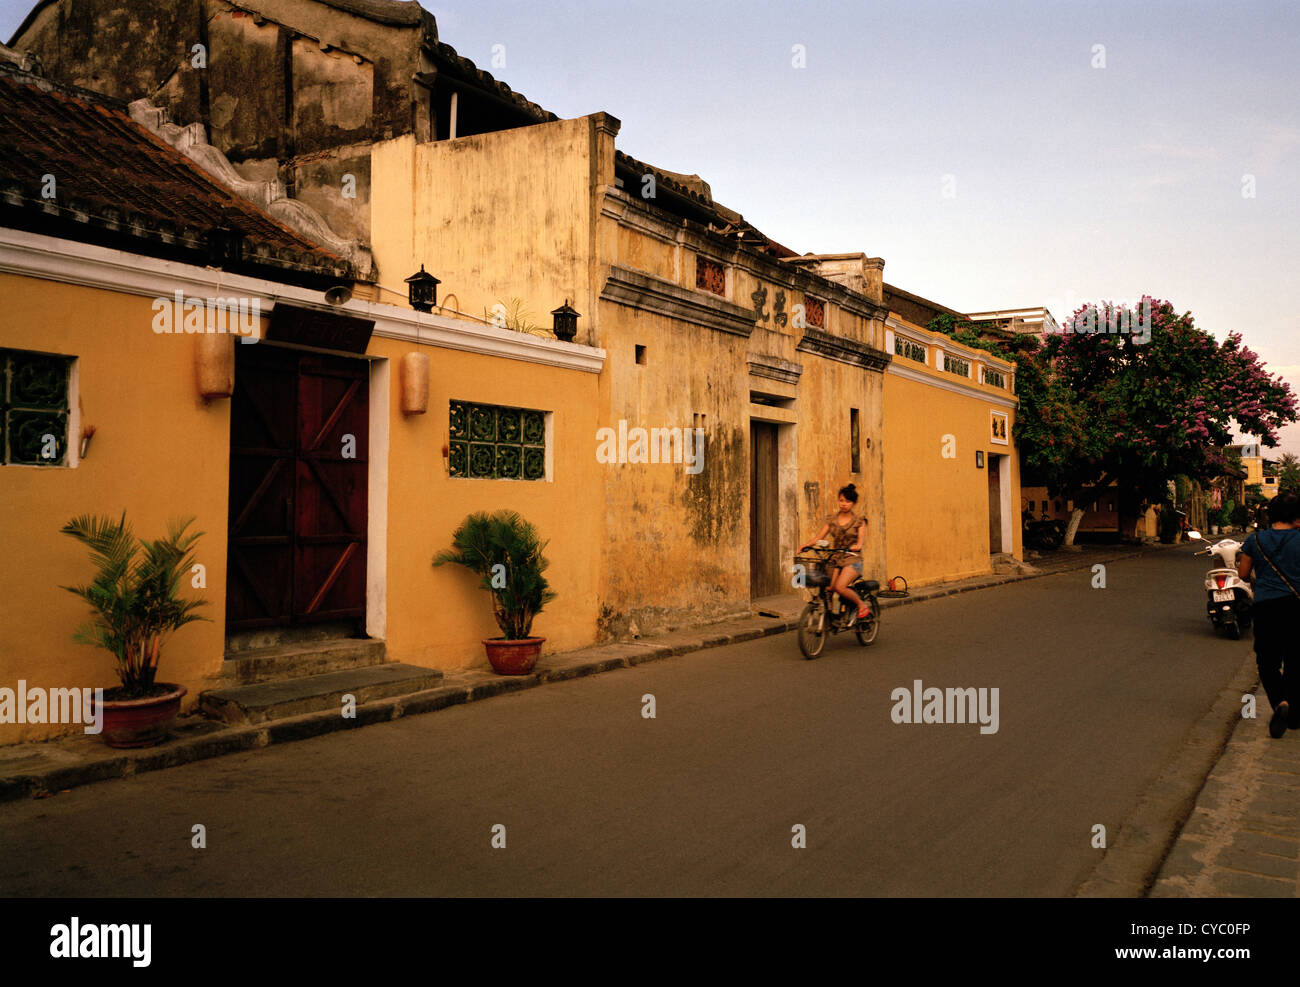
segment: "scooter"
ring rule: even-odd
[[[1222,565],[1207,571],[1204,586],[1208,594],[1207,613],[1216,630],[1233,640],[1239,639],[1242,631],[1250,627],[1252,618],[1253,590],[1250,584],[1238,576],[1236,566],[1241,543],[1229,538],[1225,538],[1193,554],[1214,556]],[[1197,530],[1188,530],[1187,535],[1190,541],[1203,541],[1203,537]]]

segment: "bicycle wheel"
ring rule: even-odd
[[[797,634],[799,647],[806,659],[815,659],[822,653],[827,635],[826,624],[827,614],[819,602],[814,601],[809,603],[801,614],[798,625]]]
[[[873,598],[868,601],[871,608],[870,616],[857,622],[855,632],[860,645],[867,646],[874,642],[878,633],[880,617],[880,606],[877,600]]]

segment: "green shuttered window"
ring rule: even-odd
[[[546,480],[546,432],[545,411],[451,401],[449,412],[449,472],[452,477],[527,480]]]

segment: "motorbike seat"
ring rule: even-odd
[[[878,590],[880,585],[878,581],[874,580],[860,580],[867,592],[874,592]]]

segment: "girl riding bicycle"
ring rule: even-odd
[[[801,547],[800,552],[822,539],[829,538],[832,547],[841,552],[835,558],[836,569],[831,586],[832,590],[857,607],[857,617],[860,621],[870,615],[870,607],[851,589],[852,583],[863,573],[863,560],[861,552],[866,536],[867,520],[853,512],[859,497],[854,484],[848,484],[838,491],[839,513],[827,518],[822,529],[812,541]]]

